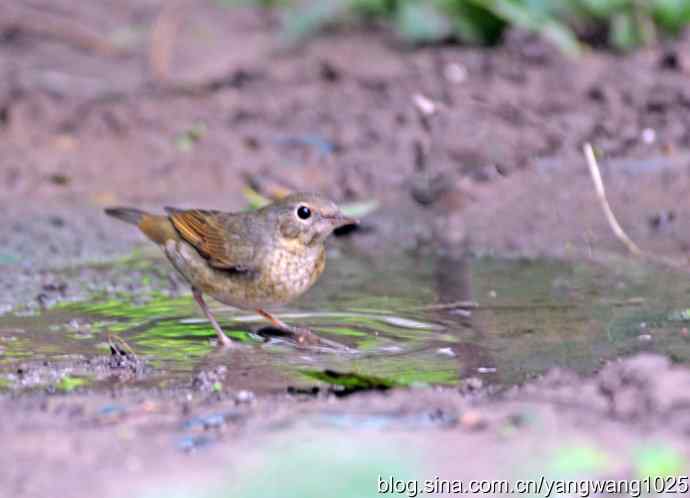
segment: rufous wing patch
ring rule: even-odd
[[[211,265],[217,268],[232,268],[236,266],[229,256],[222,224],[217,220],[216,212],[203,210],[179,210],[172,208],[166,208],[173,225],[184,239],[195,247],[201,254],[209,259]]]

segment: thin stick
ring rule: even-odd
[[[118,56],[126,54],[128,50],[115,44],[105,36],[96,30],[81,24],[73,19],[42,12],[32,9],[25,11],[24,7],[13,6],[8,1],[9,12],[3,11],[0,15],[0,32],[13,29],[27,33],[46,37],[106,56]]]
[[[522,310],[527,311],[537,309],[569,309],[577,307],[573,304],[550,304],[514,305],[510,304],[500,305],[501,304],[491,305],[482,304],[472,301],[456,301],[458,302],[432,304],[423,306],[405,308],[401,310],[406,312],[415,311],[434,311],[457,310],[475,310],[479,311],[484,310]]]
[[[595,188],[596,193],[609,225],[614,234],[626,247],[630,253],[636,256],[644,258],[649,261],[655,262],[673,268],[687,268],[687,261],[677,261],[672,259],[642,251],[628,236],[622,228],[614,215],[608,202],[599,167],[592,147],[590,143],[585,143],[583,148]]]
[[[643,256],[643,251],[632,241],[621,227],[612,211],[606,196],[606,194],[599,167],[592,147],[590,143],[585,143],[583,149],[588,164],[591,177],[593,181],[596,193],[609,225],[616,237],[625,245],[629,252],[636,256]]]
[[[480,306],[477,302],[471,301],[456,301],[457,302],[431,304],[417,307],[409,308],[405,311],[423,310],[421,311],[437,311],[459,309],[466,309],[464,310],[480,308]]]
[[[185,20],[187,3],[183,0],[169,2],[164,4],[153,23],[150,34],[149,59],[149,65],[154,79],[159,83],[167,83],[170,78],[170,73],[175,43]]]
[[[139,361],[138,360],[137,356],[133,349],[124,339],[117,335],[112,333],[108,332],[107,336],[107,340],[109,345],[114,352],[120,355],[131,355],[135,361]]]

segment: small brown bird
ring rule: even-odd
[[[167,215],[150,214],[134,208],[122,207],[105,208],[105,212],[109,215],[137,226],[150,239],[159,245],[175,268],[191,285],[193,296],[212,325],[222,346],[231,346],[232,342],[224,333],[204,301],[203,294],[207,294],[225,304],[244,309],[254,309],[278,328],[296,336],[299,342],[306,342],[313,338],[308,329],[289,326],[265,311],[266,307],[285,304],[307,291],[318,279],[325,267],[325,251],[324,242],[335,228],[358,222],[345,216],[333,202],[317,194],[296,193],[255,211],[234,213],[206,210],[184,210],[166,207]]]

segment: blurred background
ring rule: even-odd
[[[340,201],[404,196],[423,206],[445,201],[442,211],[458,209],[476,197],[478,190],[519,170],[562,163],[580,154],[580,145],[589,139],[608,157],[649,157],[669,154],[690,143],[687,79],[690,64],[684,27],[690,19],[690,0],[588,0],[566,1],[522,0],[327,0],[316,2],[219,0],[204,2],[121,1],[90,3],[59,0],[10,2],[0,7],[0,187],[3,198],[75,196],[91,204],[198,201],[223,207],[241,207],[245,186],[268,196],[287,190],[305,189],[324,192]],[[422,95],[437,106],[429,120],[421,119],[414,95]]]

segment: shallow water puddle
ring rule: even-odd
[[[53,388],[66,391],[90,385],[95,389],[119,383],[131,386],[188,387],[194,382],[206,383],[214,389],[230,388],[266,392],[311,386],[328,377],[322,372],[357,373],[359,381],[370,376],[374,385],[455,384],[470,377],[480,377],[486,382],[509,386],[558,365],[586,373],[597,369],[605,360],[643,350],[661,351],[680,361],[689,361],[690,278],[629,265],[607,270],[596,264],[506,260],[485,257],[460,260],[402,256],[377,260],[344,256],[332,258],[326,273],[315,288],[279,316],[287,322],[310,327],[327,339],[348,347],[350,352],[303,349],[283,338],[257,334],[266,324],[256,315],[216,305],[212,306],[227,334],[244,346],[223,352],[212,345],[213,333],[189,296],[169,297],[163,291],[133,296],[121,292],[95,297],[90,301],[60,305],[37,315],[8,314],[0,317],[0,389]],[[145,361],[146,369],[123,378],[114,372],[106,339],[108,333],[119,335]],[[447,303],[476,302],[478,307],[453,307]],[[352,379],[341,375],[345,387]]]

